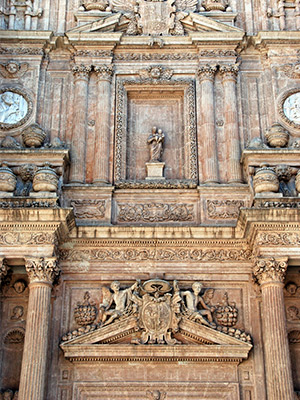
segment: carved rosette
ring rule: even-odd
[[[87,65],[81,64],[79,65],[74,65],[72,69],[75,81],[78,80],[88,80],[92,67]]]
[[[220,73],[223,79],[223,81],[229,80],[233,80],[235,83],[236,81],[239,70],[239,64],[230,64],[228,65],[221,65],[219,68]]]
[[[113,65],[109,64],[111,65],[102,64],[104,65],[95,66],[94,69],[97,75],[97,77],[99,81],[104,80],[111,82],[114,69]]]
[[[199,66],[198,71],[197,71],[200,82],[204,80],[209,80],[213,81],[217,68],[217,66],[215,65],[205,64],[207,65],[203,65]]]
[[[275,258],[267,259],[259,258],[255,260],[253,272],[254,281],[260,285],[273,282],[276,283],[283,283],[286,275],[287,265],[287,258],[281,259],[273,259]]]
[[[42,258],[30,259],[26,259],[25,266],[30,282],[31,283],[37,283],[35,282],[46,283],[52,285],[54,281],[60,274],[60,270],[57,264],[57,258],[46,258],[40,257]]]

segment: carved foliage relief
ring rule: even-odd
[[[106,202],[103,200],[74,200],[72,201],[71,202],[71,206],[74,207],[74,213],[76,218],[81,219],[100,219],[104,218],[105,214],[106,206]]]
[[[245,202],[242,200],[207,200],[207,209],[208,217],[211,219],[228,219],[237,218],[239,214],[239,210],[240,208],[245,206]]]

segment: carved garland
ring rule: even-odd
[[[127,86],[136,85],[140,85],[144,87],[150,86],[153,90],[151,83],[143,83],[139,80],[135,79],[133,80],[119,79],[117,85],[116,125],[116,139],[115,162],[115,181],[120,181],[125,178],[125,163],[126,155],[125,140],[127,132],[126,119],[127,112],[126,107],[126,102]],[[188,179],[194,180],[198,180],[197,161],[196,128],[195,115],[195,84],[193,79],[186,79],[166,80],[160,79],[159,84],[163,86],[180,86],[185,88],[185,109],[187,117],[186,124],[186,133],[188,137],[189,145],[189,174]]]

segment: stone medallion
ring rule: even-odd
[[[19,127],[25,123],[31,115],[33,106],[31,101],[29,97],[26,93],[19,89],[13,88],[4,88],[0,90],[0,129],[7,130]]]
[[[286,117],[291,121],[296,124],[300,125],[300,91],[299,91],[287,97],[283,104],[283,110]]]

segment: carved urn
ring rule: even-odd
[[[58,187],[58,177],[54,170],[51,168],[49,163],[45,163],[44,167],[38,169],[35,173],[33,180],[33,190],[37,192],[43,191],[50,192],[56,192]]]
[[[270,129],[266,130],[265,135],[266,140],[269,146],[272,147],[279,148],[284,147],[288,144],[289,138],[289,132],[278,123],[274,123],[271,127]]]
[[[97,314],[97,308],[94,302],[89,301],[90,297],[89,292],[86,292],[84,296],[84,300],[82,304],[78,303],[74,311],[74,316],[75,320],[79,326],[86,326],[91,324],[95,321]]]
[[[12,192],[15,190],[17,181],[16,177],[12,171],[8,166],[6,163],[2,163],[2,165],[0,168],[0,191],[5,192]]]
[[[204,0],[202,3],[202,7],[204,7],[206,11],[225,11],[228,5],[228,2],[225,0]]]
[[[256,172],[255,176],[253,178],[253,182],[255,193],[270,192],[278,192],[279,188],[279,181],[277,176],[273,168],[266,166],[262,166],[262,167],[257,169]]]
[[[105,11],[109,4],[108,1],[104,0],[85,0],[82,5],[86,11],[94,10]]]
[[[223,297],[223,299],[222,304],[218,304],[218,305],[214,313],[215,320],[216,320],[219,325],[224,326],[230,327],[234,326],[237,322],[238,316],[238,310],[235,305],[235,303],[229,303],[228,300],[228,295],[226,291]]]
[[[23,141],[26,147],[37,148],[42,146],[46,137],[46,134],[41,127],[37,124],[32,124],[24,130],[23,129],[22,135]]]

